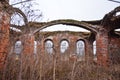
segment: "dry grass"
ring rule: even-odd
[[[0,80],[2,80],[2,76],[3,78],[3,80],[120,80],[120,64],[112,65],[111,66],[106,68],[104,67],[99,66],[92,62],[86,61],[73,61],[65,60],[67,61],[61,60],[60,56],[54,55],[50,55],[46,53],[42,54],[32,55],[26,55],[22,54],[18,59],[15,54],[11,54],[8,56],[6,66],[3,73],[0,74]]]

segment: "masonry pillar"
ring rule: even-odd
[[[24,38],[23,43],[23,47],[24,45],[23,50],[23,54],[29,54],[30,55],[34,53],[34,35],[28,34],[27,34],[23,36],[23,40]]]
[[[31,75],[30,75],[32,72],[35,64],[34,53],[34,35],[27,33],[29,34],[23,34],[25,35],[21,36],[21,40],[23,45],[23,51],[21,55],[20,64],[21,62],[20,68],[20,76],[19,74],[20,78],[19,79],[21,80],[22,76],[25,78],[23,79],[27,80],[31,78]],[[21,75],[22,71],[24,71],[24,74],[22,74]],[[27,76],[28,77],[25,77],[23,76]]]
[[[34,35],[28,34],[24,34],[26,35],[22,36],[23,42],[22,40],[23,44],[23,52],[21,57],[22,59],[21,60],[23,68],[23,70],[25,66],[30,66],[33,67],[31,65],[35,64],[34,63]],[[28,65],[26,65],[26,64],[27,64]]]
[[[86,40],[85,43],[85,60],[91,62],[93,61],[93,47],[91,46],[93,46],[91,42],[88,40]]]
[[[76,53],[76,44],[77,38],[73,37],[70,37],[69,47],[71,48],[69,48],[70,54],[71,55],[77,54]]]
[[[96,38],[96,46],[97,50],[96,48],[97,53],[96,51],[97,55],[97,61],[99,65],[107,66],[108,64],[108,49],[109,51],[108,44],[108,33],[106,29],[102,29],[97,33]]]
[[[53,51],[56,55],[60,56],[60,40],[59,42],[58,37],[54,37],[53,40],[53,46],[54,44],[53,49],[54,47]]]
[[[2,70],[4,66],[6,57],[8,53],[9,37],[9,28],[10,26],[9,25],[10,17],[8,13],[3,9],[4,5],[4,4],[1,3],[1,0],[0,3],[0,70]]]

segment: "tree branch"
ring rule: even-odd
[[[17,3],[11,4],[12,6],[15,5],[20,4],[25,2],[34,1],[32,0],[25,0],[27,1],[22,1]]]

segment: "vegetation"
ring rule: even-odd
[[[7,59],[7,63],[3,73],[1,73],[1,76],[3,76],[3,80],[119,80],[120,78],[120,67],[119,69],[120,64],[112,65],[108,67],[106,67],[100,66],[93,62],[87,61],[79,61],[73,60],[68,58],[67,60],[61,59],[62,56],[54,54],[43,53],[39,53],[35,55],[28,55],[22,54],[18,56],[17,55],[13,53],[14,54],[10,54]]]

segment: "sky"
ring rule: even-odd
[[[120,3],[117,3],[106,0],[34,0],[39,4],[39,8],[43,13],[43,21],[49,21],[57,19],[68,19],[83,20],[95,20],[102,19],[106,13],[110,12],[112,10],[116,7],[120,5]],[[117,0],[119,1],[120,1],[120,0]]]
[[[99,19],[102,19],[106,13],[110,12],[112,10],[116,7],[120,5],[120,3],[115,3],[115,2],[112,2],[107,0],[33,0],[35,3],[37,3],[36,5],[34,5],[34,8],[36,8],[36,9],[40,9],[43,14],[43,17],[42,20],[44,22],[45,21],[46,22],[46,21],[56,20],[56,19],[75,19],[75,20],[83,21],[84,20],[84,21],[90,21],[90,20],[99,20]],[[56,26],[52,26],[45,29],[45,30],[48,30],[48,31],[50,30],[51,31],[51,30],[54,31],[54,30],[57,30],[56,26],[58,27],[61,27],[61,28],[59,28],[59,30],[69,30],[69,26],[63,26],[63,27],[61,27],[62,25],[56,25]],[[72,25],[70,30],[73,30],[73,31],[79,31],[79,29],[81,30],[80,28],[77,27],[73,28],[73,26]],[[120,1],[120,0],[117,0]],[[63,28],[63,27],[65,27]],[[83,31],[85,31],[83,30]]]
[[[43,21],[49,21],[59,19],[70,19],[81,20],[79,21],[84,20],[88,21],[91,20],[98,20],[103,18],[105,14],[109,12],[115,8],[116,7],[120,5],[120,4],[116,3],[106,0],[36,0],[36,3],[37,1],[40,7],[40,9],[43,13]],[[77,27],[73,28],[72,26],[70,30],[77,31],[79,31],[79,28]],[[53,27],[55,31],[56,29],[56,27],[54,26],[52,27],[50,27],[44,30],[53,30]],[[63,26],[65,27],[60,29],[65,30],[69,30],[69,26],[65,26],[67,27]],[[57,27],[59,27],[62,25],[57,25]],[[85,31],[87,30],[80,29],[80,30]]]

